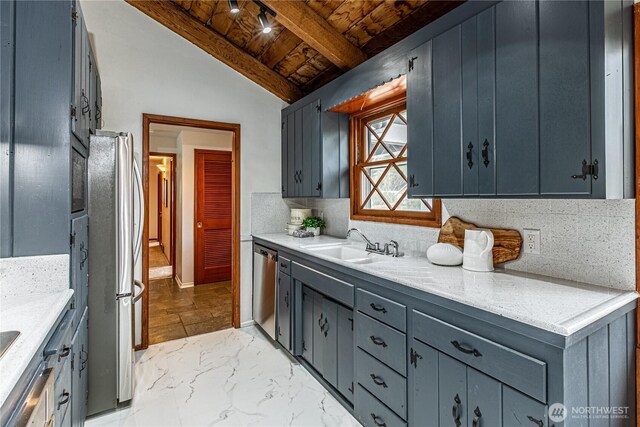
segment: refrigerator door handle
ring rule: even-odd
[[[142,243],[144,224],[143,225],[144,217],[144,208],[143,187],[141,175],[135,159],[133,159],[133,165],[134,177],[138,188],[137,194],[138,198],[137,203],[139,213],[138,224],[135,243],[134,246],[134,266],[137,261],[140,253]]]
[[[144,293],[146,288],[144,284],[140,281],[136,280],[134,282],[135,286],[139,287],[140,289],[140,291],[134,296],[133,301],[134,303],[141,299]]]

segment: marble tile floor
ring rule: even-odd
[[[357,426],[361,425],[303,367],[294,362],[270,342],[254,326],[240,329],[229,329],[150,346],[148,350],[138,353],[135,371],[135,392],[131,405],[107,414],[89,418],[86,427],[119,426],[189,426]]]
[[[154,344],[229,328],[232,324],[231,312],[232,308],[231,282],[222,282],[195,286],[188,288],[180,288],[173,278],[151,280],[149,284],[149,343]]]

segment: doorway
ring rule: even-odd
[[[145,221],[142,258],[143,278],[149,291],[143,295],[141,341],[137,349],[143,349],[152,344],[231,327],[239,327],[239,287],[240,241],[239,230],[240,208],[239,202],[240,180],[240,126],[235,124],[143,114],[143,178],[145,198]],[[172,238],[166,238],[167,228],[159,229],[156,224],[167,222],[165,205],[171,206]],[[170,265],[171,275],[164,277],[151,274],[156,267],[166,267]],[[170,165],[171,174],[160,170],[166,165]]]
[[[175,277],[176,264],[175,259],[175,176],[176,154],[171,153],[151,152],[149,158],[149,281]]]

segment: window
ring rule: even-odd
[[[351,172],[351,215],[354,219],[440,227],[440,201],[436,199],[408,199],[407,158],[409,151],[407,140],[407,119],[405,97],[373,106],[364,111],[351,115],[351,157],[352,161]]]

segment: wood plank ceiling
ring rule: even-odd
[[[230,14],[228,0],[127,0],[127,2],[287,102],[292,102],[311,92],[453,9],[464,1],[454,0],[262,0],[277,16],[267,15],[273,27],[271,33],[264,34],[257,18],[261,7],[253,1],[239,0],[240,13]]]

